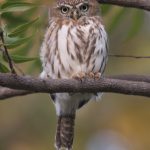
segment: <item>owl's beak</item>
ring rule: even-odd
[[[77,10],[73,12],[72,19],[74,19],[76,22],[80,17],[79,12]]]

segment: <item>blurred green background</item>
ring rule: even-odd
[[[149,150],[150,148],[150,99],[144,97],[115,94],[108,93],[104,95],[100,102],[91,102],[77,112],[77,115],[75,131],[74,150],[142,150],[140,149]],[[54,106],[50,100],[49,95],[45,94],[35,94],[23,97],[18,97],[2,101],[0,101],[0,150],[53,150],[55,132],[56,118]],[[108,33],[110,46],[109,51],[110,54],[116,54],[150,56],[150,13],[145,11],[128,8],[122,8],[114,6],[101,6],[102,14]],[[10,32],[17,26],[39,17],[38,22],[32,26],[24,33],[17,38],[23,37],[34,36],[23,45],[8,49],[10,53],[28,57],[38,57],[40,47],[47,24],[47,11],[50,4],[49,0],[44,1],[40,2],[40,6],[23,12],[11,12],[2,14],[1,17],[2,26],[4,26],[6,32]],[[150,59],[142,59],[118,58],[110,57],[106,69],[105,74],[109,75],[128,74],[143,74],[150,75]],[[39,59],[34,60],[36,61],[16,64],[27,74],[37,76],[40,74],[41,68]],[[1,4],[8,2],[12,2],[12,0],[4,1],[0,0]],[[38,0],[32,2],[38,3]],[[6,62],[3,63],[7,66]]]

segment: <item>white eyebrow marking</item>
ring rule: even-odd
[[[81,5],[85,4],[89,4],[88,5],[90,4],[88,2],[84,2],[84,3],[77,4],[76,6],[78,9]]]
[[[62,4],[60,5],[56,5],[58,6],[54,8],[59,8],[63,6],[70,8],[70,9],[74,7],[73,6],[66,4]]]

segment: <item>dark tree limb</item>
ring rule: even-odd
[[[150,11],[150,0],[96,0],[100,3],[107,4],[111,4],[120,6],[125,7],[130,7],[142,9]]]
[[[2,87],[0,87],[0,100],[5,100],[5,99],[14,97],[19,96],[24,96],[29,94],[33,94],[34,92],[23,90],[16,90],[8,88]],[[132,81],[141,82],[145,82],[150,83],[150,76],[140,75],[114,75],[116,76],[109,77],[107,78],[122,80]]]
[[[44,80],[37,78],[26,76],[21,76],[10,74],[4,74],[0,73],[0,86],[7,87],[7,88],[16,89],[13,94],[14,97],[16,91],[16,96],[18,94],[19,96],[19,91],[17,90],[26,90],[24,91],[20,91],[20,95],[34,93],[45,93],[66,92],[75,92],[73,93],[82,92],[109,92],[125,94],[130,95],[136,95],[150,97],[150,77],[146,76],[140,76],[136,75],[136,76],[132,75],[105,77],[104,77],[99,80],[87,79],[83,82],[72,79],[66,80],[68,79],[63,79],[51,80],[53,79],[48,80]],[[6,94],[5,97],[7,98]]]

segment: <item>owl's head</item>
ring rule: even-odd
[[[83,16],[93,16],[97,14],[98,10],[98,4],[96,0],[57,0],[57,1],[54,6],[53,9],[53,15],[56,17],[70,18],[74,20],[77,20]]]

